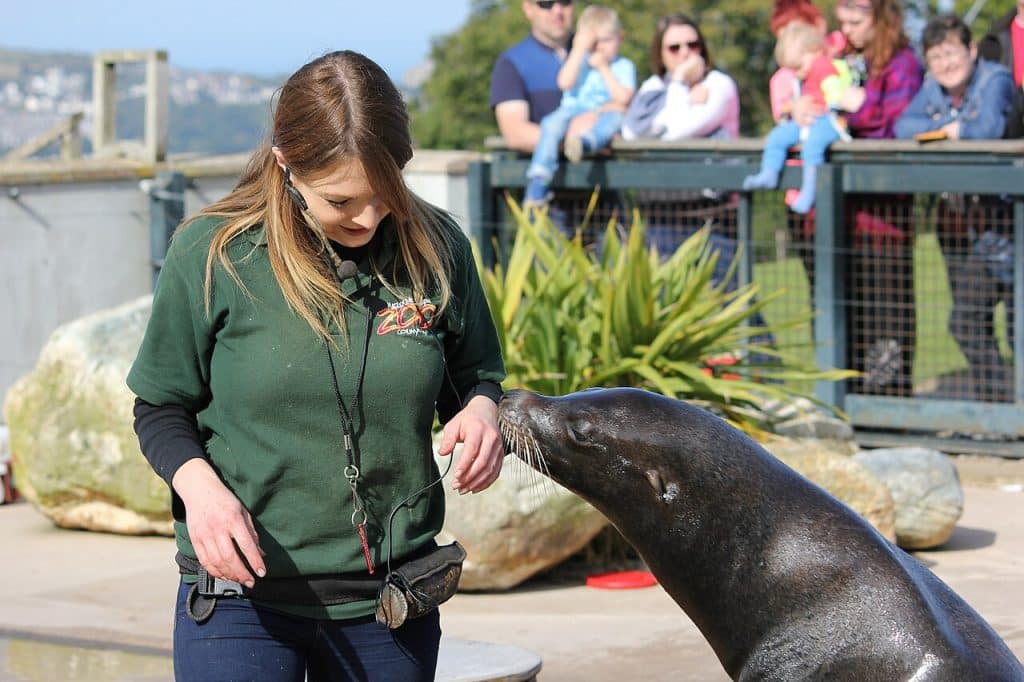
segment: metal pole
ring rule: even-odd
[[[490,177],[490,163],[486,161],[475,161],[469,164],[467,179],[469,195],[469,236],[474,239],[481,256],[482,263],[487,267],[493,266],[495,262],[494,243],[495,236],[494,215],[494,200]]]
[[[1013,336],[1012,346],[1014,361],[1014,382],[1015,402],[1024,404],[1024,197],[1017,196],[1014,202],[1014,276],[1013,299],[1007,307],[1007,311],[1012,306],[1014,311],[1012,332]]]
[[[818,368],[834,368],[845,367],[847,362],[846,277],[846,227],[843,220],[844,212],[842,177],[842,167],[824,163],[818,170],[814,243],[815,275],[813,304],[815,309],[814,336]],[[842,410],[846,391],[845,382],[818,381],[816,388],[817,398]]]
[[[154,180],[143,185],[143,189],[149,194],[152,279],[154,287],[164,262],[171,237],[184,217],[185,210],[184,203],[187,181],[182,173],[175,171],[160,171]]]
[[[970,27],[978,15],[987,3],[987,0],[976,0],[963,17],[963,22]],[[953,11],[951,7],[943,13],[949,13]],[[951,5],[953,3],[945,3]]]

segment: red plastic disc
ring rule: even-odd
[[[593,575],[586,577],[586,585],[591,587],[605,589],[633,589],[653,586],[657,584],[657,580],[653,574],[648,571],[635,570],[614,572]]]

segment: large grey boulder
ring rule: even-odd
[[[11,388],[4,403],[15,481],[20,493],[59,526],[131,534],[173,534],[168,487],[157,477],[142,456],[132,426],[133,397],[124,380],[141,342],[151,305],[150,296],[85,317],[57,328],[45,345],[35,368]]]
[[[884,536],[891,541],[896,541],[896,516],[894,500],[889,488],[865,466],[848,455],[846,445],[812,439],[793,439],[776,436],[771,438],[764,445],[770,452],[806,478],[824,489],[862,516]]]
[[[854,459],[866,467],[889,487],[895,502],[895,528],[897,544],[906,549],[926,549],[942,545],[949,539],[963,511],[964,498],[956,468],[950,458],[939,451],[918,447],[876,449],[859,453]]]
[[[467,550],[460,586],[464,590],[501,590],[513,587],[534,575],[557,565],[586,546],[609,523],[602,514],[571,492],[528,468],[512,455],[506,457],[503,474],[491,487],[479,494],[459,495],[446,485],[447,512],[444,529],[438,539],[441,544],[457,539]],[[443,472],[448,461],[438,457],[438,464]]]
[[[853,427],[849,422],[834,415],[805,398],[796,398],[788,401],[768,400],[762,410],[775,421],[773,432],[779,435],[790,438],[806,438],[831,441],[837,443],[853,443],[854,439]]]

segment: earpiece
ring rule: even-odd
[[[303,211],[308,211],[308,204],[302,195],[294,185],[290,181],[290,169],[286,167],[284,170],[284,175],[285,187],[287,191]]]
[[[347,279],[354,277],[358,272],[358,266],[351,260],[342,261],[332,248],[328,246],[328,239],[315,215],[309,211],[307,202],[299,191],[290,181],[290,168],[284,166],[284,184],[288,193],[304,213],[306,217],[315,227],[323,246],[322,254],[329,268],[333,268],[340,283]]]

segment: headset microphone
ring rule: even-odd
[[[354,261],[348,260],[342,260],[339,265],[336,266],[336,270],[339,280],[342,281],[355,276],[358,272],[358,266]]]
[[[300,206],[303,211],[307,211],[308,207],[307,203],[297,188],[289,183],[286,187],[287,190],[295,202]]]
[[[285,167],[284,172],[285,188],[295,202],[298,204],[303,211],[308,211],[308,204],[302,195],[294,185],[290,182],[290,169]]]
[[[354,261],[341,259],[327,244],[327,238],[320,223],[313,214],[309,211],[307,202],[299,191],[290,181],[290,168],[284,167],[284,174],[285,188],[294,201],[298,204],[301,210],[313,224],[323,242],[327,255],[327,261],[334,269],[339,282],[355,277],[358,272],[358,266]]]

